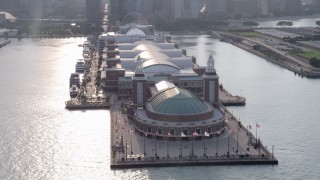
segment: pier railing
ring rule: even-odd
[[[168,163],[173,162],[179,162],[186,161],[191,162],[204,161],[204,162],[208,161],[212,162],[213,161],[242,161],[240,160],[247,161],[259,161],[264,160],[262,161],[272,160],[276,160],[271,156],[266,155],[262,156],[246,154],[238,154],[236,155],[232,155],[226,156],[228,155],[216,156],[198,156],[200,157],[195,156],[171,157],[150,157],[132,156],[130,159],[129,154],[127,158],[128,159],[123,158],[115,160],[117,164],[123,164],[130,163],[128,164],[138,163],[136,164],[143,163],[157,163],[164,162]]]

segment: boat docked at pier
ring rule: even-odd
[[[75,86],[80,87],[80,77],[78,73],[71,73],[70,78],[69,82],[70,81],[69,87],[72,87],[72,85],[77,85]]]
[[[70,97],[72,98],[76,98],[77,97],[79,92],[79,87],[78,89],[77,85],[72,85],[70,89]]]
[[[76,64],[75,67],[75,71],[78,73],[84,73],[86,67],[85,63],[83,59],[79,59]]]

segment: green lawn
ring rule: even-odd
[[[244,32],[236,32],[234,33],[240,36],[247,37],[259,37],[262,35],[260,33],[253,31],[248,31]]]
[[[315,58],[320,59],[320,51],[312,50],[308,50],[310,51],[292,51],[291,53],[298,56],[308,59]]]

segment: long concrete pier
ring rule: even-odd
[[[147,137],[142,133],[134,131],[135,127],[133,123],[127,118],[127,114],[121,108],[122,101],[118,101],[115,95],[110,98],[111,105],[110,110],[111,122],[110,135],[111,141],[110,147],[111,151],[110,167],[114,169],[121,168],[155,167],[164,166],[188,166],[221,165],[237,165],[260,164],[278,164],[278,160],[274,157],[273,153],[268,151],[267,148],[262,145],[261,141],[255,138],[250,130],[243,125],[223,106],[220,107],[225,114],[225,121],[226,125],[221,135],[217,135],[199,140],[192,139],[192,141],[182,141],[178,140],[174,141],[165,139],[155,139]]]
[[[85,97],[81,97],[81,93],[79,94],[77,98],[74,98],[65,102],[66,108],[67,109],[72,110],[93,109],[105,109],[110,108],[110,106],[109,99],[105,96],[103,92],[99,90],[95,84],[96,83],[96,79],[98,68],[98,56],[97,52],[93,52],[93,56],[91,59],[91,63],[90,70],[87,74],[88,77],[90,74],[91,80],[87,82],[82,82],[80,89],[84,92]]]
[[[225,90],[221,84],[219,87],[219,99],[221,104],[225,106],[241,106],[245,105],[246,101],[246,98],[241,96],[235,95],[237,96],[232,96],[234,95],[230,94],[226,89]]]

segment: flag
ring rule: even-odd
[[[210,136],[208,132],[205,131],[204,134],[207,138],[208,137]]]
[[[259,128],[260,128],[260,125],[256,123],[256,127]]]
[[[193,134],[193,136],[199,136],[199,134],[195,131]]]
[[[186,137],[186,136],[182,131],[181,133],[181,137]]]

